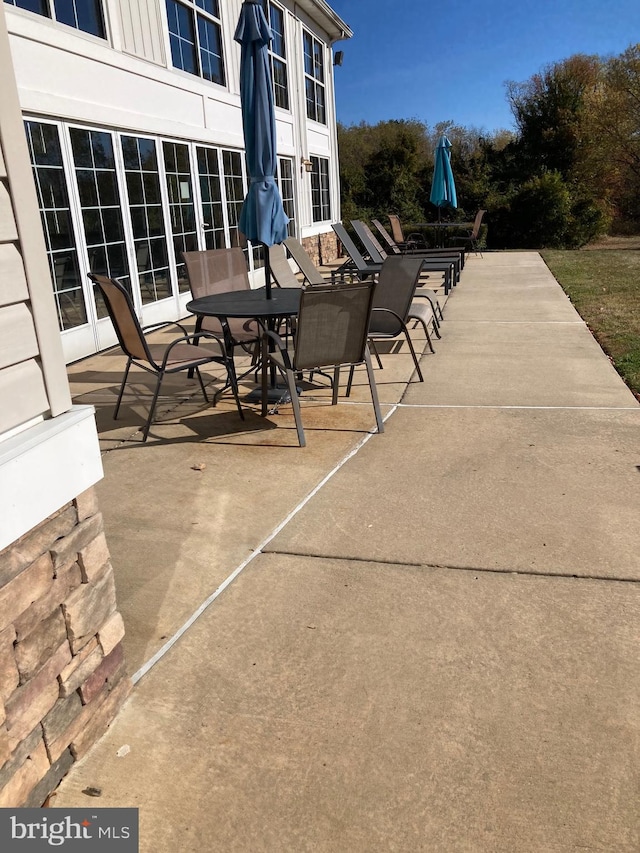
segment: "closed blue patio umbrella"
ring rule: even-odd
[[[276,164],[276,138],[275,117],[268,48],[272,34],[259,0],[244,0],[234,38],[241,45],[240,88],[244,138],[250,181],[250,186],[241,211],[239,227],[248,240],[266,247],[283,242],[287,235],[288,218],[284,211],[281,195],[275,180]],[[265,251],[265,273],[267,297],[271,298],[271,278],[267,251]]]
[[[441,208],[457,208],[457,198],[454,178],[450,162],[451,152],[451,144],[446,135],[442,135],[435,150],[435,158],[430,200],[438,209],[438,220],[440,220]]]

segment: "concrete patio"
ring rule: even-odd
[[[96,405],[106,475],[98,488],[126,631],[126,652],[136,687],[109,731],[63,782],[52,806],[138,806],[142,853],[323,851],[429,853],[557,853],[584,849],[634,853],[640,848],[639,789],[640,678],[638,670],[640,455],[640,408],[537,253],[472,255],[446,306],[441,339],[429,355],[421,330],[413,332],[426,381],[416,383],[407,351],[383,353],[384,371],[376,371],[387,429],[377,436],[365,377],[361,372],[352,397],[331,408],[328,389],[318,384],[305,391],[302,413],[308,447],[299,449],[289,405],[264,420],[252,406],[243,424],[226,395],[214,410],[205,406],[195,385],[175,377],[146,445],[139,442],[147,399],[128,397],[120,422],[110,420],[124,357],[115,349],[69,368],[75,401]],[[102,788],[99,800],[82,793],[89,786]]]

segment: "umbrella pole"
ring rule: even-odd
[[[266,296],[267,300],[272,298],[271,285],[271,271],[270,266],[269,247],[263,243],[264,257],[265,280]]]

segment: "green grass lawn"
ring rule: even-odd
[[[612,359],[613,364],[631,390],[640,398],[640,250],[636,248],[596,248],[585,250],[572,251],[556,250],[543,250],[541,254],[554,276],[558,281],[606,354]]]

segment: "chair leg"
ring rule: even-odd
[[[435,355],[435,351],[433,347],[431,339],[426,322],[420,318],[412,318],[416,320],[416,326],[418,322],[423,328],[430,352]]]
[[[336,405],[338,401],[339,382],[340,370],[340,365],[336,365],[334,369],[334,374],[332,386],[332,405]]]
[[[346,389],[346,397],[350,396],[355,369],[354,365],[351,365]]]
[[[368,346],[365,349],[365,360],[370,388],[378,430],[378,433],[384,433],[384,424],[381,413],[377,391],[372,363]]]
[[[160,371],[158,375],[157,383],[146,424],[143,431],[143,442],[146,442],[158,399],[161,386],[164,376],[164,372]]]
[[[407,341],[414,363],[420,382],[424,381],[422,373],[419,364],[416,353],[407,328],[405,324],[404,330]]]
[[[113,419],[116,420],[117,419],[125,386],[128,376],[132,361],[129,357],[127,363],[125,370],[118,397],[115,409],[114,410]]]
[[[374,339],[369,339],[369,344],[376,358],[379,369],[383,370],[383,366],[378,352],[375,343]]]
[[[289,393],[291,398],[299,443],[302,448],[306,445],[306,441],[302,425],[300,405],[295,382],[295,377],[293,371],[288,369],[283,372],[285,372]]]
[[[245,419],[244,413],[242,409],[239,397],[238,381],[237,380],[234,361],[230,357],[226,362],[228,380],[232,390],[240,418],[244,421]]]
[[[190,370],[194,371],[197,376],[204,398],[207,403],[209,403],[209,399],[207,395],[205,387],[200,371],[198,367],[190,368]]]

